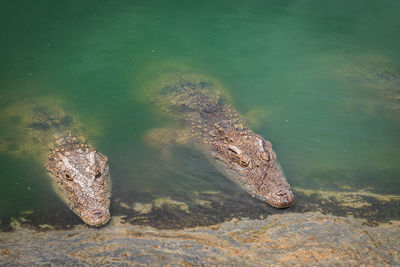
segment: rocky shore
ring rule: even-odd
[[[364,220],[351,217],[341,217],[313,212],[300,213],[278,214],[269,216],[264,220],[235,219],[215,225],[174,230],[161,230],[148,226],[137,226],[127,223],[120,217],[114,217],[109,225],[101,229],[94,229],[81,225],[68,230],[52,230],[40,231],[17,226],[16,231],[0,233],[0,265],[8,266],[27,265],[81,266],[85,265],[132,266],[256,266],[264,265],[273,266],[391,266],[400,265],[400,221],[393,221],[372,227],[365,224]]]

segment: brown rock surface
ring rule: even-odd
[[[395,266],[400,264],[400,221],[394,221],[374,227],[364,225],[362,220],[349,217],[339,217],[313,212],[272,215],[263,220],[233,220],[212,226],[191,228],[180,230],[159,230],[151,227],[122,224],[120,217],[114,217],[110,225],[101,229],[95,229],[79,226],[71,230],[51,230],[40,232],[24,228],[8,233],[0,233],[0,265],[39,265],[43,264],[75,266],[83,265],[142,266],[213,266],[217,265],[242,266],[328,266]]]

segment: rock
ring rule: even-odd
[[[44,263],[52,265],[105,265],[174,266],[178,265],[189,266],[241,265],[252,266],[266,265],[271,266],[369,266],[400,265],[400,220],[374,227],[364,225],[362,220],[349,217],[338,217],[314,212],[306,213],[279,214],[270,216],[263,220],[234,220],[216,225],[179,230],[158,230],[151,227],[121,224],[121,217],[114,217],[110,225],[101,229],[94,229],[83,226],[78,226],[71,230],[50,230],[38,232],[24,228],[11,233],[0,233],[0,265],[39,265]]]

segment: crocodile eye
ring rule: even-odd
[[[272,148],[272,144],[269,141],[263,140],[262,143],[264,149],[263,150],[260,154],[261,158],[268,162],[277,160],[276,159],[276,157],[275,153]]]
[[[269,162],[270,161],[270,157],[268,153],[264,151],[264,152],[261,153],[261,156],[265,161]]]
[[[247,167],[250,163],[250,161],[251,161],[249,156],[245,155],[241,155],[243,156],[240,156],[240,165],[245,166],[243,167]]]
[[[73,179],[71,175],[69,173],[65,172],[65,175],[64,175],[66,179],[66,180],[71,181],[73,181]]]
[[[241,150],[235,146],[231,145],[228,148],[229,151],[234,153],[230,153],[233,154],[234,158],[240,162],[238,162],[241,166],[245,167],[249,166],[251,160],[249,156],[242,154]]]
[[[240,155],[241,153],[240,149],[235,146],[231,145],[228,147],[228,150],[235,153],[236,154]]]
[[[272,149],[272,145],[269,141],[263,140],[263,146],[265,151],[268,151]]]

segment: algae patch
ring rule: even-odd
[[[174,200],[169,197],[165,197],[167,198],[159,198],[154,201],[154,205],[156,208],[161,209],[164,205],[167,206],[177,207],[181,210],[187,213],[190,213],[189,208],[189,207],[186,203],[179,201]]]
[[[308,189],[295,187],[295,190],[303,193],[307,196],[312,196],[310,195],[317,194],[321,199],[331,200],[333,199],[338,202],[339,205],[354,208],[360,208],[369,206],[373,205],[366,198],[374,198],[382,202],[396,201],[400,200],[400,195],[387,195],[379,194],[368,191],[368,189],[361,189],[353,191],[325,191]]]
[[[143,203],[137,202],[133,204],[133,210],[139,213],[140,214],[146,214],[150,213],[153,208],[153,204],[149,203]]]

